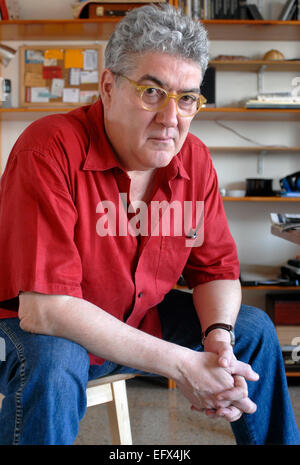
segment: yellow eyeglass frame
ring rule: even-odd
[[[114,73],[117,75],[125,79],[136,88],[139,93],[140,100],[143,108],[147,111],[154,112],[159,111],[166,106],[172,97],[176,102],[177,114],[182,117],[193,117],[199,112],[202,107],[207,101],[203,95],[190,92],[175,94],[169,92],[162,88],[158,86],[150,85],[141,85],[124,75],[119,73]],[[150,88],[157,89],[165,93],[166,97],[164,101],[161,106],[160,106],[154,110],[147,108],[143,102],[142,97],[146,89]],[[199,98],[199,107],[196,112],[190,115],[185,115],[181,114],[178,106],[178,102],[182,97],[187,95],[190,96],[194,96]]]

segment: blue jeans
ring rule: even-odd
[[[6,360],[0,363],[0,392],[5,395],[0,414],[0,445],[21,444],[65,445],[73,443],[78,433],[79,424],[85,413],[86,407],[86,387],[89,380],[116,373],[142,373],[127,367],[123,367],[107,361],[102,366],[90,365],[87,351],[81,346],[66,339],[49,336],[31,334],[20,329],[18,318],[0,320],[0,337],[4,338],[6,347]],[[230,424],[238,444],[300,444],[299,432],[294,417],[290,401],[281,352],[274,327],[267,315],[260,310],[242,305],[236,325],[236,341],[235,352],[238,359],[251,364],[254,370],[260,374],[260,380],[256,382],[248,382],[249,396],[258,406],[257,412],[251,415],[244,414],[241,419]],[[177,291],[171,291],[159,307],[164,339],[198,350],[203,350],[200,341],[201,329],[193,305],[191,295]]]

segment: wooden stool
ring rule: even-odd
[[[133,374],[126,374],[122,375],[114,375],[105,377],[88,382],[87,392],[87,407],[107,403],[111,434],[112,444],[132,445],[132,440],[128,405],[126,387],[126,380],[136,376]],[[0,392],[0,408],[4,397]]]

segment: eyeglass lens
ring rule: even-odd
[[[160,88],[153,87],[149,87],[144,90],[141,96],[144,108],[145,108],[151,111],[157,110],[163,107],[167,103],[168,97],[167,92]],[[200,100],[198,96],[191,94],[183,94],[177,101],[177,105],[179,113],[185,115],[191,115],[197,112],[200,104]]]

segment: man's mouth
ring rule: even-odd
[[[152,140],[163,143],[169,143],[173,141],[174,139],[173,137],[165,136],[151,136],[150,135],[149,140]]]

